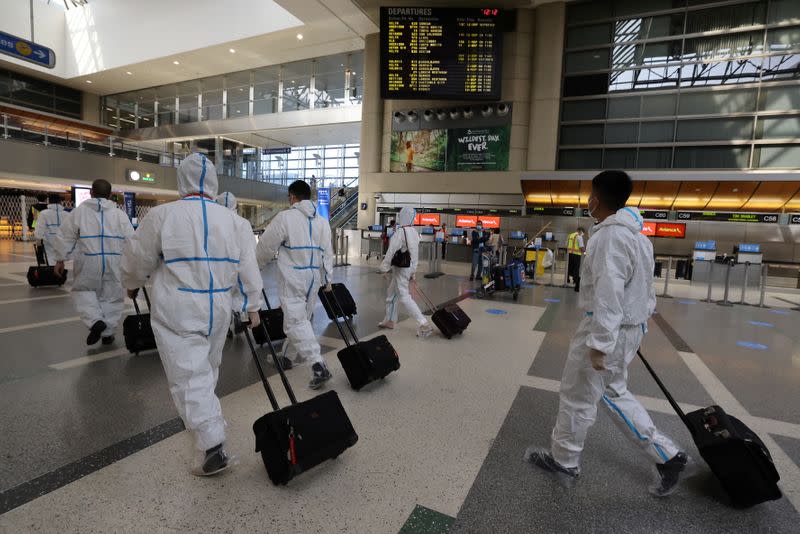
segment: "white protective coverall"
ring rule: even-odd
[[[428,321],[421,311],[409,292],[409,282],[411,277],[416,271],[418,263],[420,237],[416,230],[412,225],[417,211],[409,207],[403,207],[396,218],[397,228],[392,236],[386,253],[380,266],[380,272],[391,272],[391,281],[387,291],[386,308],[384,322],[390,321],[397,322],[398,314],[398,303],[402,303],[409,315],[416,320],[419,326],[427,325]],[[390,265],[392,258],[398,250],[409,250],[411,259],[410,267],[402,268]]]
[[[595,227],[581,266],[581,288],[578,305],[587,313],[579,325],[571,343],[561,381],[559,409],[552,435],[551,451],[555,460],[565,467],[577,467],[588,431],[595,421],[598,401],[605,406],[620,429],[658,463],[665,463],[681,451],[672,440],[658,431],[647,412],[627,388],[628,365],[635,356],[647,328],[646,324],[655,309],[656,300],[652,282],[654,264],[652,244],[640,232],[644,224],[637,209],[623,208]],[[592,366],[589,355],[590,347],[605,354],[604,371],[597,371]]]
[[[54,241],[54,257],[50,261],[65,261],[71,252],[74,260],[72,294],[73,302],[84,324],[89,328],[99,320],[107,325],[101,335],[106,338],[113,335],[123,312],[125,296],[120,277],[120,258],[124,243],[133,236],[134,230],[127,215],[117,207],[116,203],[108,199],[92,198],[85,201],[62,220],[58,235]]]
[[[195,153],[187,157],[177,170],[180,199],[151,209],[124,250],[122,261],[123,284],[128,290],[142,287],[149,276],[152,280],[151,301],[151,323],[174,403],[188,430],[193,433],[196,450],[205,451],[225,441],[225,426],[219,401],[215,393],[222,352],[231,318],[231,290],[237,283],[237,273],[242,281],[244,294],[249,298],[248,311],[257,311],[262,283],[254,257],[246,253],[253,245],[239,232],[233,214],[213,200],[217,192],[217,173],[211,161],[203,155]]]
[[[48,204],[47,209],[41,211],[37,219],[37,223],[34,236],[38,240],[42,240],[46,255],[46,260],[49,265],[54,265],[56,256],[55,247],[55,242],[58,238],[59,228],[68,216],[68,214],[60,204]]]
[[[256,244],[253,231],[252,226],[248,220],[238,215],[236,211],[237,199],[232,193],[224,192],[216,197],[216,202],[221,205],[229,209],[234,216],[237,227],[237,235],[241,234],[242,245],[242,257],[247,256],[246,260],[249,265],[250,260],[255,261],[255,248]],[[231,291],[232,301],[232,310],[235,312],[243,312],[248,311],[250,303],[250,299],[244,288],[241,276],[237,274],[236,284]],[[258,298],[260,304],[260,294]]]
[[[321,285],[329,283],[332,275],[333,257],[330,226],[327,220],[317,215],[315,205],[309,200],[303,200],[294,204],[291,208],[278,213],[262,235],[255,251],[259,267],[263,269],[277,254],[279,296],[284,315],[284,329],[289,343],[285,345],[284,356],[291,358],[288,353],[296,351],[299,361],[324,364],[319,344],[312,327],[311,320],[317,297],[316,293]]]

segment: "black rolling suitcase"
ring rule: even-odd
[[[134,353],[138,355],[141,352],[153,350],[157,348],[151,325],[150,309],[150,302],[145,288],[142,289],[148,308],[148,313],[144,314],[141,313],[136,298],[133,299],[136,315],[130,315],[125,318],[123,322],[123,334],[126,347],[130,353]]]
[[[332,283],[332,290],[339,306],[337,308],[333,308],[330,301],[324,297],[324,286],[319,289],[318,294],[328,317],[333,322],[336,318],[346,317],[351,318],[357,314],[357,309],[356,304],[351,294],[345,285],[341,283]]]
[[[727,414],[718,406],[712,406],[685,414],[673,398],[640,351],[639,356],[675,411],[689,430],[700,453],[729,496],[734,506],[742,508],[749,507],[766,501],[780,499],[782,494],[777,485],[780,478],[767,448],[758,436],[742,422],[736,418]]]
[[[461,334],[467,327],[471,321],[467,314],[456,304],[447,305],[440,309],[430,300],[415,281],[414,284],[417,291],[425,301],[429,307],[432,314],[431,318],[433,322],[447,339],[451,339],[455,335]]]
[[[291,403],[284,408],[280,408],[268,382],[249,332],[244,332],[259,374],[273,410],[256,420],[253,425],[255,437],[255,452],[260,452],[268,475],[274,485],[286,485],[290,480],[327,460],[335,458],[358,441],[358,437],[336,392],[329,391],[302,402],[298,402],[275,353],[266,328],[262,325],[258,327],[267,338],[266,342]]]
[[[252,332],[254,340],[260,345],[264,345],[268,340],[276,341],[285,339],[286,335],[283,329],[284,314],[281,308],[271,308],[266,292],[262,288],[262,294],[268,310],[260,310],[259,314],[262,324],[264,324],[269,335],[265,337],[263,329],[258,328]]]
[[[678,279],[687,279],[687,272],[688,260],[678,260],[676,265],[675,278]]]
[[[344,315],[343,320],[353,340],[352,344],[338,320],[333,320],[347,346],[338,352],[337,355],[353,390],[359,390],[364,386],[376,380],[382,379],[400,368],[399,358],[396,351],[384,334],[364,341],[359,340],[348,317]],[[319,296],[341,314],[341,312],[337,298],[333,292],[329,293],[324,292]]]
[[[45,249],[43,245],[34,245],[37,262],[37,266],[30,266],[27,273],[27,279],[31,287],[62,286],[66,281],[69,270],[64,269],[63,277],[59,277],[54,271],[54,266],[49,266]]]

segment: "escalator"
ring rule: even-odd
[[[330,215],[330,225],[332,230],[339,228],[354,229],[356,226],[356,222],[358,210],[358,188],[352,188],[347,190],[345,195],[336,205],[332,207]]]

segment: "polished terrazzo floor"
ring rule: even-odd
[[[800,404],[795,397],[800,381],[798,313],[771,297],[771,309],[740,306],[728,308],[700,302],[679,285],[670,290],[688,294],[659,300],[659,315],[651,324],[643,348],[681,403],[692,406],[720,403],[765,436],[783,478],[784,499],[744,511],[732,510],[705,467],[668,500],[654,500],[646,492],[651,467],[633,451],[603,414],[588,439],[581,484],[569,491],[522,463],[522,452],[531,443],[545,443],[555,415],[558,382],[571,332],[580,317],[571,289],[527,286],[516,303],[503,293],[490,300],[473,299],[462,265],[446,265],[447,276],[420,282],[436,303],[456,298],[474,321],[464,336],[448,341],[438,335],[420,340],[403,313],[397,329],[387,334],[401,356],[402,368],[383,382],[353,393],[334,354],[344,344],[320,307],[314,323],[335,376],[329,387],[339,393],[361,440],[341,456],[277,489],[270,484],[252,442],[251,423],[267,410],[267,402],[242,338],[227,342],[218,389],[228,423],[229,445],[241,462],[231,473],[205,481],[188,474],[189,441],[173,408],[157,354],[128,355],[121,343],[88,351],[83,343],[86,334],[63,289],[32,290],[23,279],[32,256],[24,245],[0,242],[0,447],[0,532],[52,531],[73,532],[217,531],[222,532],[602,532],[795,532],[800,504]],[[337,278],[347,283],[359,303],[358,332],[364,338],[372,336],[381,317],[385,284],[372,264],[337,268]],[[631,391],[640,396],[658,424],[691,449],[690,439],[639,362],[631,366]],[[308,368],[299,367],[288,374],[300,398],[308,398]],[[264,273],[269,295],[276,295],[271,271]]]

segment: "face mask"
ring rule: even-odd
[[[590,197],[588,203],[588,212],[590,217],[595,218],[593,212],[598,208],[599,202],[595,197]],[[594,201],[594,207],[592,207],[592,201]]]

